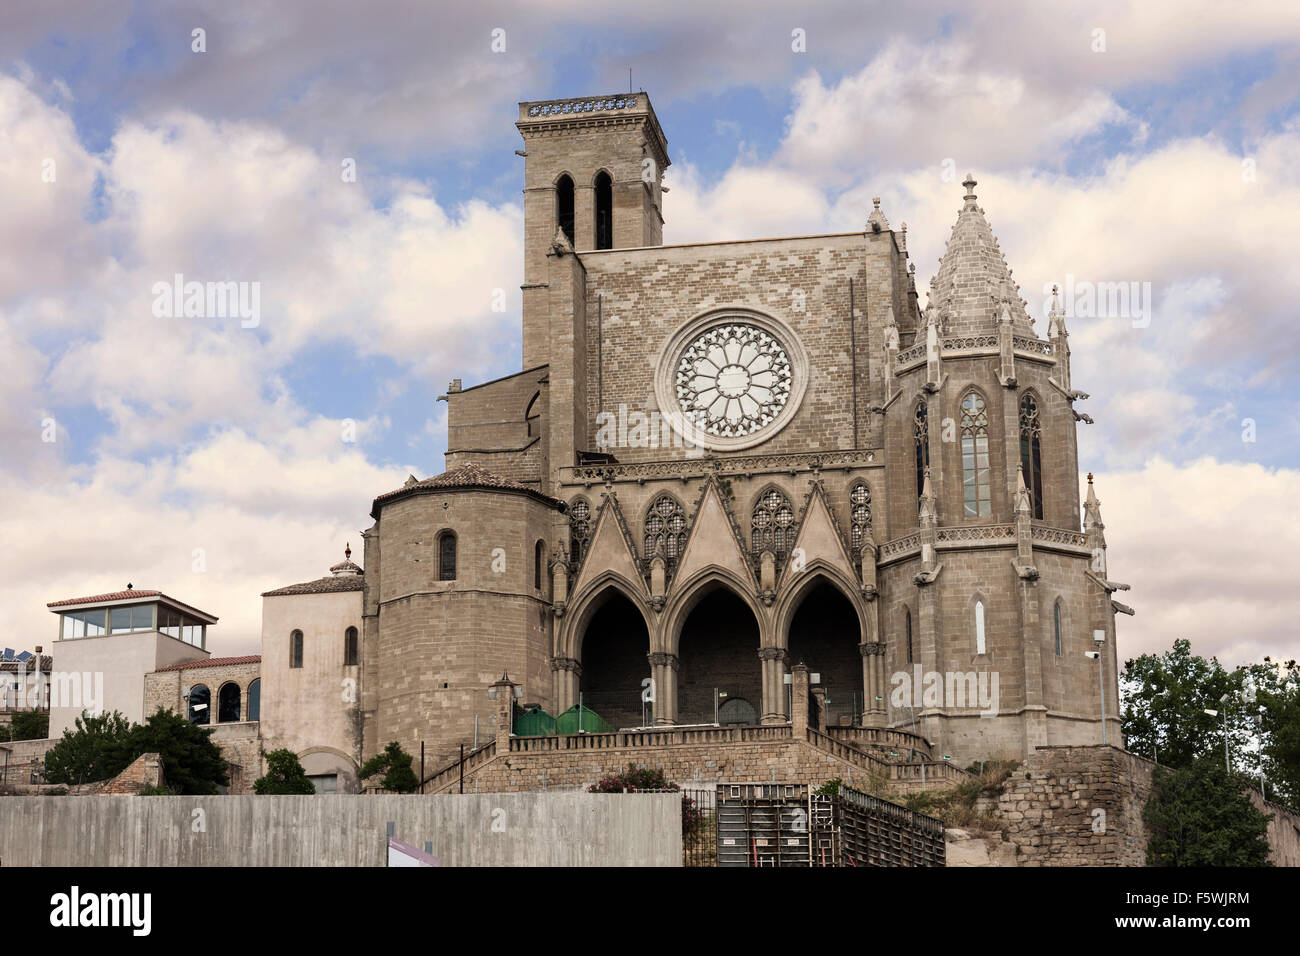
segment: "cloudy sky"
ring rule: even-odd
[[[1096,472],[1115,577],[1139,616],[1120,620],[1121,657],[1165,649],[1179,636],[1230,664],[1300,651],[1300,433],[1297,241],[1300,237],[1300,10],[1294,2],[979,3],[696,4],[433,4],[428,2],[11,0],[0,7],[0,525],[7,569],[0,586],[18,648],[51,642],[56,625],[44,602],[125,586],[159,588],[221,616],[209,645],[220,656],[257,650],[261,590],[318,576],[358,539],[374,495],[442,469],[446,408],[434,400],[453,376],[471,383],[518,370],[522,160],[513,123],[518,100],[621,92],[629,80],[649,92],[670,142],[666,242],[860,230],[876,194],[893,225],[905,222],[923,291],[955,219],[967,170],[1043,335],[1045,290],[1053,283],[1149,283],[1149,318],[1078,316],[1071,323],[1075,386],[1094,396],[1082,406],[1098,423],[1080,428],[1080,468]],[[260,320],[156,317],[154,285],[176,275],[260,283]],[[507,312],[492,311],[496,289],[506,290]]]

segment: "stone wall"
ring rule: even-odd
[[[948,866],[1145,866],[1149,835],[1141,815],[1153,789],[1154,763],[1112,746],[1039,747],[1006,782],[1003,793],[986,806],[1002,825],[1000,832],[953,828],[948,831]],[[1274,815],[1267,834],[1276,866],[1300,866],[1300,816],[1278,805],[1264,802],[1253,789],[1250,797],[1261,810]]]
[[[509,792],[545,789],[578,790],[633,765],[663,772],[668,781],[684,787],[709,786],[721,781],[802,783],[817,786],[837,778],[856,789],[896,799],[916,790],[950,787],[962,773],[944,762],[926,763],[927,775],[923,781],[919,764],[892,765],[825,737],[823,746],[796,738],[786,726],[688,731],[669,730],[634,734],[601,734],[511,739],[509,751],[500,749],[489,759],[469,765],[464,776],[466,792]],[[454,767],[433,780],[427,792],[450,792],[459,789],[459,774]],[[650,746],[634,745],[630,741],[647,739],[669,741]]]

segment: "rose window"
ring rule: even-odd
[[[714,327],[700,334],[686,346],[678,362],[675,379],[676,396],[683,412],[699,430],[707,434],[722,437],[742,437],[752,434],[775,421],[789,401],[792,383],[791,362],[784,346],[768,332],[754,325],[743,323],[731,323]]]

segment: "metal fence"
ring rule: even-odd
[[[753,783],[720,783],[715,791],[684,791],[700,808],[711,807],[711,812],[702,812],[694,830],[684,830],[685,866],[748,867],[899,866],[945,866],[943,823],[885,800],[842,787],[837,794],[818,794],[801,784]],[[710,815],[714,826],[706,826]]]

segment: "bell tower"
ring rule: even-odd
[[[579,253],[596,250],[662,245],[662,174],[669,165],[666,140],[646,93],[638,92],[600,97],[519,103],[518,128],[524,140],[525,172],[524,201],[525,227],[525,260],[523,292],[523,367],[527,369],[551,362],[547,256],[557,243]]]

